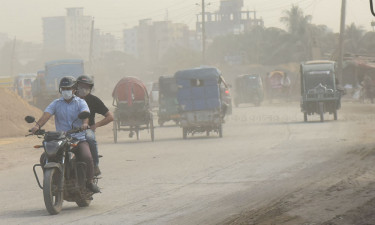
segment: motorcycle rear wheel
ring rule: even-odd
[[[51,215],[55,215],[59,213],[60,212],[62,208],[63,198],[63,192],[58,190],[59,183],[61,180],[61,172],[56,168],[49,168],[44,171],[43,189],[43,193],[45,205],[47,210]]]

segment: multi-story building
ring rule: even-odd
[[[122,44],[120,40],[119,40],[113,35],[109,33],[101,33],[100,29],[95,29],[94,33],[93,42],[93,57],[95,58],[99,58],[105,54],[110,52],[117,51],[123,51]]]
[[[11,40],[6,33],[0,33],[0,48],[2,48],[6,43],[11,41]]]
[[[130,28],[132,29],[128,29],[124,30],[124,38],[123,36],[124,44],[124,50],[126,54],[131,55],[135,57],[137,57],[139,56],[138,51],[138,29],[136,28]]]
[[[18,41],[16,42],[15,51],[16,57],[20,64],[24,65],[36,59],[41,56],[42,50],[42,46],[41,44],[37,44],[30,42]]]
[[[82,58],[86,60],[89,59],[90,51],[91,32],[93,27],[93,19],[91,16],[87,16],[83,15],[83,8],[67,8],[67,16],[51,17],[47,17],[43,18],[43,45],[45,51],[54,52],[64,52],[72,54]]]
[[[178,46],[189,46],[189,30],[187,25],[183,24],[177,24],[170,21],[158,21],[154,22],[150,19],[145,19],[140,21],[138,26],[130,29],[124,30],[124,49],[126,53],[132,55],[141,59],[148,63],[158,62],[169,49]]]
[[[229,34],[237,34],[245,32],[249,30],[255,26],[264,26],[263,20],[257,18],[256,11],[242,11],[243,4],[243,0],[221,0],[220,7],[218,11],[213,13],[209,12],[205,12],[205,32],[207,38],[215,38],[213,37]],[[202,30],[202,13],[197,15],[196,29],[197,33],[201,36]]]

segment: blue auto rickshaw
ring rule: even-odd
[[[183,134],[183,138],[186,139],[188,134],[194,135],[196,133],[205,133],[208,137],[211,131],[218,133],[219,137],[222,137],[223,133],[222,125],[224,121],[223,118],[225,114],[225,106],[222,102],[220,91],[220,85],[222,80],[221,73],[217,68],[209,67],[189,69],[176,72],[174,76],[178,87],[177,93],[177,97],[179,105],[180,117],[180,125],[182,128]]]

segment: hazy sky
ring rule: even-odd
[[[10,38],[16,37],[21,40],[42,43],[42,17],[57,16],[66,16],[66,7],[84,7],[84,15],[95,16],[95,27],[100,29],[104,32],[108,32],[120,37],[122,29],[132,27],[137,24],[139,19],[148,18],[155,20],[163,20],[168,17],[171,21],[187,23],[193,30],[196,19],[196,14],[200,12],[201,8],[195,4],[200,4],[202,0],[0,0],[0,32],[8,34]],[[305,13],[313,16],[312,24],[324,24],[331,28],[336,32],[339,31],[341,3],[341,0],[244,0],[244,10],[256,10],[258,16],[263,18],[266,27],[275,26],[275,27],[286,28],[279,21],[283,11],[289,9],[293,3],[300,6]],[[353,22],[357,25],[361,25],[365,30],[373,30],[369,23],[375,19],[370,12],[369,4],[369,0],[347,0],[347,16],[346,21],[348,25]],[[208,5],[206,10],[213,12],[219,9],[220,0],[205,0]]]

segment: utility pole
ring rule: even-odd
[[[12,48],[11,55],[10,70],[10,74],[13,78],[14,74],[14,63],[15,55],[16,41],[16,37],[14,37]]]
[[[205,0],[202,0],[202,61],[204,65],[205,61],[205,57],[206,45],[206,39],[205,22]]]
[[[345,20],[346,14],[345,16],[346,10],[346,0],[342,0],[341,15],[340,30],[339,45],[338,68],[338,77],[340,82],[342,83],[343,75],[343,45],[345,29]]]
[[[92,67],[93,53],[93,47],[94,31],[94,19],[93,17],[91,27],[90,42],[89,57],[89,61]]]

